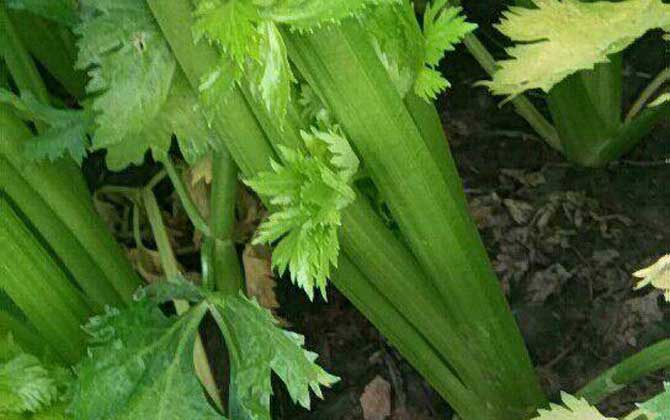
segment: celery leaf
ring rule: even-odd
[[[173,134],[176,136],[180,150],[188,163],[194,163],[210,149],[217,149],[219,145],[219,140],[210,130],[197,98],[180,69],[175,75],[170,92],[165,103],[153,119],[146,121],[142,130],[138,135],[130,136],[120,143],[107,146],[107,164],[111,170],[120,170],[131,164],[141,164],[147,150],[151,150],[155,159],[160,161],[166,158],[169,151]]]
[[[88,69],[91,79],[87,86],[87,92],[95,95],[92,107],[97,112],[96,121],[97,126],[93,142],[94,148],[102,148],[120,143],[129,137],[136,136],[142,133],[145,123],[155,118],[167,99],[175,72],[176,64],[169,48],[145,3],[133,0],[83,0],[82,5],[95,11],[75,29],[81,37],[78,42],[79,52],[77,66],[82,69]]]
[[[650,266],[637,271],[633,273],[633,276],[640,279],[635,287],[636,291],[637,290],[650,285],[655,288],[663,292],[666,301],[670,302],[670,253],[658,259],[654,264]]]
[[[529,89],[540,89],[546,92],[568,76],[581,70],[593,69],[595,64],[609,62],[608,56],[620,52],[651,29],[670,27],[670,6],[659,0],[630,0],[619,2],[583,2],[575,0],[532,0],[537,8],[510,7],[497,27],[503,33],[518,44],[507,49],[510,58],[498,62],[499,70],[493,75],[493,80],[483,82],[495,94],[513,97]]]
[[[566,393],[561,393],[563,405],[551,404],[549,409],[542,409],[538,410],[539,416],[532,418],[535,420],[617,420],[603,416],[594,406],[593,408],[586,400],[575,397]]]
[[[44,364],[36,357],[23,351],[14,341],[11,335],[7,335],[0,343],[0,413],[4,416],[13,413],[37,413],[60,401],[61,396],[65,393],[71,379],[67,372],[63,369]]]
[[[89,419],[143,419],[147,420],[224,419],[209,404],[195,373],[193,358],[194,344],[199,325],[208,308],[204,304],[193,307],[190,311],[178,318],[168,318],[155,306],[147,301],[141,301],[123,311],[110,310],[104,315],[91,319],[84,329],[91,335],[89,354],[78,367],[78,379],[74,388],[71,409],[74,418]]]
[[[648,417],[646,418],[657,420],[670,420],[670,383],[664,383],[664,391],[647,401],[638,405],[640,412]]]
[[[267,196],[277,208],[259,228],[254,243],[268,243],[277,242],[272,257],[272,267],[282,274],[289,270],[292,282],[302,287],[312,300],[317,287],[325,299],[326,285],[332,265],[336,267],[339,250],[338,234],[341,223],[341,211],[356,199],[350,184],[359,164],[358,159],[340,130],[336,129],[327,132],[315,129],[301,134],[310,153],[284,148],[280,149],[284,164],[272,162],[273,172],[264,172],[245,182],[260,195]]]
[[[450,86],[447,80],[442,77],[436,70],[446,51],[453,51],[455,46],[468,34],[476,29],[477,25],[466,21],[465,17],[461,13],[461,8],[447,6],[447,0],[436,0],[427,6],[424,16],[423,29],[425,48],[425,65],[420,71],[415,83],[415,93],[426,100],[435,99],[438,93]]]
[[[274,372],[286,386],[291,398],[305,408],[310,408],[310,389],[317,397],[322,397],[321,386],[328,387],[338,381],[337,377],[329,374],[315,363],[317,355],[304,349],[304,338],[300,335],[280,329],[271,313],[266,309],[259,306],[257,302],[241,296],[212,296],[210,305],[215,318],[219,324],[229,345],[233,349],[231,383],[231,418],[240,419],[270,420],[270,399],[272,394],[271,375]]]
[[[440,92],[450,86],[448,82],[437,69],[446,51],[453,51],[456,44],[478,26],[467,21],[461,13],[461,8],[448,6],[447,0],[436,0],[426,6],[423,22],[423,31],[417,24],[412,3],[407,0],[403,0],[401,4],[377,9],[369,16],[370,32],[377,48],[378,55],[399,92],[403,97],[411,90],[425,100],[435,99]]]
[[[283,38],[277,25],[284,25],[293,30],[310,30],[326,24],[336,23],[346,18],[359,15],[371,6],[394,3],[399,0],[287,0],[265,1],[231,0],[198,0],[195,12],[196,20],[192,31],[196,42],[203,38],[219,47],[224,56],[222,62],[203,79],[200,88],[206,98],[206,103],[216,106],[217,99],[221,100],[234,85],[245,79],[251,92],[263,103],[271,115],[282,121],[286,114],[291,95],[292,72]]]
[[[53,161],[63,156],[68,155],[79,164],[81,164],[89,144],[87,133],[93,128],[94,120],[93,113],[87,110],[57,109],[41,102],[34,96],[26,91],[20,98],[10,92],[0,88],[0,103],[5,103],[14,107],[22,118],[35,122],[45,123],[49,128],[24,143],[24,156],[29,160],[43,160],[48,159]]]

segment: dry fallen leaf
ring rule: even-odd
[[[559,263],[555,263],[546,269],[535,273],[532,277],[528,286],[529,299],[532,303],[541,304],[551,295],[559,291],[563,284],[572,277],[573,273],[566,270],[564,266]]]
[[[644,287],[650,285],[662,291],[666,301],[670,302],[670,253],[658,259],[655,263],[648,267],[635,272],[633,276],[641,279],[635,287],[636,290]]]
[[[206,184],[211,184],[212,180],[212,159],[210,155],[207,155],[194,164],[190,170],[190,184],[193,185],[200,183],[202,180]]]
[[[286,322],[276,316],[275,311],[280,306],[275,292],[276,282],[271,267],[271,252],[266,246],[255,246],[247,244],[242,257],[246,280],[247,295],[250,297],[255,297],[261,306],[271,311],[282,324],[286,326]]]
[[[391,384],[379,376],[376,376],[365,388],[360,398],[360,403],[363,410],[363,416],[365,420],[383,420],[389,418],[391,414]]]

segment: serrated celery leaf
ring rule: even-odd
[[[670,383],[664,383],[664,391],[653,398],[645,402],[638,405],[640,411],[650,419],[657,420],[670,420]]]
[[[412,3],[404,0],[401,5],[376,9],[368,18],[371,25],[371,33],[378,47],[378,55],[399,92],[403,97],[411,90],[426,100],[435,99],[440,92],[449,87],[448,81],[436,70],[446,51],[453,51],[455,46],[469,33],[476,29],[477,25],[466,21],[465,17],[461,14],[461,8],[449,7],[446,0],[436,0],[428,4],[424,13],[423,32],[417,24]]]
[[[6,0],[6,3],[9,8],[20,10],[25,10],[50,20],[69,26],[76,24],[78,20],[77,0]]]
[[[129,136],[141,134],[147,121],[152,121],[157,115],[168,97],[176,66],[175,61],[145,2],[133,0],[82,0],[82,6],[92,12],[75,30],[81,37],[78,42],[79,51],[77,68],[88,69],[91,79],[87,86],[88,93],[95,94],[92,107],[98,114],[96,118],[97,127],[93,142],[94,148],[101,148],[120,143]]]
[[[306,408],[310,408],[310,390],[321,398],[321,386],[329,387],[339,379],[329,374],[315,363],[317,355],[304,349],[304,338],[297,334],[283,330],[277,326],[277,322],[269,311],[259,306],[257,302],[241,295],[228,297],[212,296],[212,311],[234,353],[231,357],[233,368],[231,380],[231,417],[237,419],[270,420],[270,399],[272,394],[271,373],[274,372],[284,383],[292,399]]]
[[[13,340],[10,334],[0,342],[0,413],[3,417],[12,413],[34,413],[45,409],[58,401],[71,378],[65,370],[44,364],[35,356],[24,352]]]
[[[595,64],[608,62],[608,56],[624,50],[635,40],[651,29],[670,27],[670,6],[659,0],[630,0],[619,2],[583,2],[575,0],[533,0],[537,8],[511,7],[497,27],[500,31],[518,44],[506,50],[511,59],[498,61],[499,70],[495,73],[492,81],[483,82],[493,93],[512,97],[530,89],[541,89],[546,92],[569,75],[581,70],[593,69]]]
[[[293,78],[283,38],[276,24],[286,24],[290,29],[309,30],[324,25],[338,22],[348,17],[357,15],[374,5],[395,3],[399,0],[282,0],[270,2],[262,1],[228,0],[198,0],[195,12],[196,21],[192,30],[196,41],[205,37],[211,42],[219,46],[226,57],[201,83],[201,87],[206,103],[216,103],[216,98],[224,97],[234,82],[240,83],[245,77],[251,91],[266,107],[270,113],[281,121],[285,117],[291,96],[291,85]],[[227,63],[225,59],[229,59],[232,63]]]
[[[48,159],[52,161],[68,154],[80,165],[85,155],[88,144],[87,134],[93,127],[93,113],[87,110],[58,109],[42,103],[30,93],[23,93],[21,99],[10,92],[0,88],[0,103],[5,103],[14,107],[22,118],[45,123],[49,128],[35,137],[28,140],[24,143],[24,157],[32,161]]]
[[[258,27],[258,33],[261,34],[259,48],[260,61],[256,64],[249,67],[249,78],[253,81],[250,86],[253,93],[262,100],[269,112],[283,117],[286,113],[291,94],[291,84],[294,79],[289,62],[284,41],[276,25],[271,22],[261,22]]]
[[[589,404],[586,400],[577,398],[566,393],[562,393],[562,401],[563,405],[551,404],[549,409],[542,409],[538,410],[539,416],[532,418],[535,420],[616,420],[616,419],[605,417],[594,407]]]
[[[171,420],[198,419],[223,419],[209,404],[194,371],[193,352],[195,339],[200,322],[207,311],[207,306],[203,304],[196,306],[179,318],[167,318],[156,306],[144,300],[123,311],[110,311],[105,315],[91,319],[86,329],[91,335],[91,346],[89,356],[82,361],[78,368],[78,379],[74,388],[71,410],[74,418],[86,419]]]
[[[147,150],[151,150],[155,159],[160,161],[166,158],[170,148],[173,134],[176,135],[180,150],[188,163],[194,163],[210,149],[217,149],[219,145],[218,138],[210,131],[197,97],[180,69],[175,75],[170,92],[165,102],[153,119],[144,122],[143,130],[138,135],[129,135],[119,143],[107,146],[107,166],[113,170],[122,170],[130,164],[142,164]]]
[[[358,167],[358,159],[344,138],[336,132],[320,132],[315,130],[311,133],[303,133],[304,140],[312,151],[319,150],[313,143],[321,142],[328,154],[323,156],[313,155],[309,156],[300,151],[281,148],[284,165],[272,162],[274,172],[265,172],[245,182],[259,194],[268,197],[277,208],[259,228],[254,243],[268,243],[277,242],[272,257],[272,267],[282,274],[289,270],[292,282],[302,287],[312,300],[317,288],[325,299],[327,279],[330,275],[331,265],[336,267],[339,253],[338,233],[341,222],[341,210],[355,200],[355,193],[349,184]]]

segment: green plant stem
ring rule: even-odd
[[[536,132],[549,146],[558,151],[562,151],[562,147],[558,133],[556,129],[536,108],[524,95],[519,95],[511,100],[516,112],[529,123],[529,124]],[[497,67],[494,58],[474,34],[468,34],[463,41],[465,46],[486,72],[492,76],[495,72]]]
[[[666,83],[670,80],[670,66],[659,73],[652,81],[642,92],[636,101],[634,102],[626,116],[625,121],[627,124],[631,123],[638,114],[643,110],[645,106],[652,98],[657,91]]]
[[[4,4],[0,4],[0,33],[0,54],[4,59],[15,82],[21,92],[31,92],[41,101],[45,103],[49,103],[49,98],[48,93],[44,84],[32,59],[23,44],[8,13]]]
[[[460,413],[466,413],[474,412],[472,418],[476,418],[478,400],[476,395],[467,389],[459,379],[444,363],[438,353],[392,303],[383,298],[379,298],[380,292],[361,276],[360,271],[352,265],[349,259],[342,258],[336,273],[332,276],[331,280],[337,287],[379,330],[404,356],[435,389],[441,395],[445,397],[456,411]],[[371,306],[370,302],[376,303]]]
[[[76,98],[84,98],[86,77],[85,72],[73,69],[76,57],[76,49],[72,48],[74,44],[74,36],[66,29],[55,23],[26,12],[18,11],[10,11],[10,16],[19,29],[18,34],[26,48],[47,70],[57,80],[61,83],[68,93]]]
[[[610,63],[597,63],[592,70],[578,72],[590,97],[595,109],[598,113],[601,119],[611,132],[619,129],[622,124],[621,117],[623,86],[623,54],[620,53],[609,56]]]
[[[166,276],[166,282],[176,278],[181,275],[178,264],[171,245],[169,239],[157,201],[151,188],[146,187],[142,189],[141,195],[158,250],[162,268]],[[194,349],[194,361],[196,372],[203,386],[212,400],[219,409],[223,411],[223,407],[217,384],[213,374],[202,342],[201,337],[197,334]],[[180,300],[174,301],[176,311],[180,315],[188,311],[190,307],[188,302]]]
[[[170,157],[169,156],[162,162],[168,175],[189,219],[195,227],[206,236],[211,236],[211,232],[207,222],[201,214],[199,210],[191,198],[185,186],[180,174],[177,171]]]
[[[71,180],[64,177],[61,171],[68,163],[61,161],[48,164],[27,165],[19,159],[9,157],[16,154],[11,151],[12,146],[16,147],[32,135],[25,125],[5,108],[0,109],[6,111],[0,113],[0,188],[4,189],[17,204],[35,228],[62,262],[98,310],[107,305],[119,306],[125,301],[109,279],[109,273],[101,268],[99,261],[104,259],[115,265],[126,266],[131,270],[128,263],[120,252],[115,256],[114,251],[118,246],[111,237],[108,238],[109,248],[96,247],[106,254],[95,259],[90,251],[91,244],[104,242],[106,228],[94,212],[79,196],[79,191],[73,190]],[[127,300],[133,292],[128,290]],[[17,169],[17,165],[22,166],[24,170]],[[129,271],[128,276],[135,275]],[[133,290],[137,287],[135,282]]]
[[[461,206],[458,198],[463,194],[459,179],[444,180],[439,165],[435,163],[425,142],[394,88],[360,24],[352,19],[335,28],[324,29],[311,34],[285,34],[291,58],[342,125],[359,152],[421,265],[439,289],[447,307],[450,322],[475,345],[475,352],[492,364],[487,368],[494,373],[491,380],[480,379],[489,388],[485,396],[492,405],[499,404],[498,418],[522,418],[531,414],[534,409],[544,401],[521,338],[466,207]],[[469,386],[481,388],[482,384],[468,383]]]
[[[351,237],[346,231],[370,232],[370,224],[364,218],[353,225],[346,220],[344,224],[342,244],[344,252],[340,259],[342,265],[347,258],[358,258],[362,263],[357,266],[367,274],[356,277],[369,282],[377,282],[379,292],[389,293],[391,283],[403,292],[395,293],[396,300],[391,300],[401,312],[406,313],[409,309],[402,306],[402,302],[408,302],[408,308],[426,311],[436,311],[433,304],[420,305],[412,301],[416,285],[413,281],[418,274],[412,274],[408,277],[401,276],[415,269],[417,265],[410,256],[408,265],[403,264],[404,259],[397,261],[395,257],[396,251],[392,254],[385,253],[388,243],[374,234],[369,236],[363,241],[348,243],[346,238]],[[222,106],[217,107],[210,117],[213,127],[225,141],[228,149],[245,177],[251,177],[261,172],[270,170],[270,159],[276,157],[263,132],[259,127],[255,117],[246,106],[246,98],[235,88],[228,98],[221,98]],[[220,58],[217,52],[211,47],[202,42],[194,46],[186,28],[191,27],[192,15],[192,6],[188,0],[180,0],[167,3],[156,0],[149,0],[149,4],[171,47],[192,85],[196,89],[203,76],[216,66]],[[434,326],[443,316],[439,314],[434,318],[421,318],[424,331],[431,330],[433,334],[439,334],[448,341],[455,337]],[[370,310],[386,304],[385,298],[378,294],[373,294],[363,302]],[[391,234],[387,238],[392,244],[398,241]],[[366,214],[370,214],[365,207],[356,207]],[[447,344],[445,351],[454,351]],[[447,366],[442,359],[442,365]]]
[[[238,188],[238,169],[226,150],[219,150],[212,155],[212,188],[210,200],[211,212],[210,220],[212,233],[211,256],[211,266],[213,282],[217,290],[224,294],[237,294],[244,286],[244,279],[241,269],[239,259],[233,238],[235,222],[235,206]]]
[[[596,404],[600,402],[608,396],[622,389],[627,385],[647,375],[656,371],[670,366],[670,340],[663,340],[626,359],[602,374],[578,391],[577,396],[584,398],[592,404]]]
[[[58,265],[44,249],[10,204],[6,197],[0,193],[0,267],[0,286],[21,310],[40,333],[65,361],[74,365],[83,353],[84,347],[84,334],[80,327],[91,313],[81,294],[71,284]]]
[[[25,351],[32,354],[42,354],[48,345],[46,342],[32,326],[28,324],[27,320],[21,321],[11,314],[7,312],[0,310],[0,332],[3,336],[0,338],[4,339],[7,334],[11,334],[16,343]]]

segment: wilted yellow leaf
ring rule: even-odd
[[[633,276],[641,279],[634,288],[637,290],[650,285],[664,292],[664,296],[666,301],[670,302],[670,253],[658,259],[655,263],[648,267],[635,272]]]

